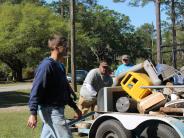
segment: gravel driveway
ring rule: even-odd
[[[22,90],[31,89],[32,85],[32,83],[18,83],[20,84],[11,85],[3,86],[5,85],[1,86],[0,87],[0,92],[14,91],[18,90]]]
[[[24,90],[31,89],[32,87],[32,83],[18,83],[16,84],[11,84],[9,85],[8,83],[7,87],[5,83],[5,86],[3,83],[3,86],[0,86],[0,92],[7,92],[20,90]],[[28,106],[9,106],[11,107],[0,108],[0,112],[17,112],[24,111],[28,111]]]

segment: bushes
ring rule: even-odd
[[[23,79],[30,79],[34,78],[34,69],[29,67],[24,69],[23,70]]]
[[[7,74],[5,72],[1,71],[0,72],[0,81],[5,81],[7,77]]]

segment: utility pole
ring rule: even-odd
[[[155,31],[154,26],[152,21],[152,25],[151,36],[151,58],[153,61],[153,55],[154,57],[153,53],[154,41],[154,33]]]
[[[175,8],[175,1],[173,0],[171,0],[171,13],[172,27],[172,37],[173,41],[172,46],[173,44],[172,51],[172,63],[174,68],[177,68],[176,59],[176,53],[177,55],[176,46],[176,31],[175,24],[176,20],[175,22],[176,17]]]
[[[75,11],[74,13],[75,9],[75,0],[70,0],[70,19],[71,35],[71,65],[72,81],[72,86],[75,92],[77,91],[76,80],[75,65]]]
[[[160,18],[160,0],[155,0],[156,14],[156,24],[157,38],[157,64],[161,63],[161,26],[160,21],[161,23]]]

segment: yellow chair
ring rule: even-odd
[[[140,88],[140,86],[148,86],[152,85],[152,83],[150,79],[147,74],[142,73],[128,72],[121,82],[121,85],[124,91],[125,90],[134,100],[139,101],[143,98],[150,94],[151,94],[151,90],[147,88]]]

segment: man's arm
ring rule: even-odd
[[[35,128],[37,125],[37,115],[30,115],[28,119],[27,126],[31,128]]]
[[[92,95],[90,96],[96,96],[97,92],[94,87],[93,84],[93,83],[95,79],[94,79],[96,75],[96,71],[98,70],[94,69],[90,71],[87,75],[85,80],[83,84],[88,90],[88,93],[89,91]]]
[[[39,67],[36,74],[33,82],[33,86],[31,92],[29,102],[29,106],[31,114],[28,119],[27,126],[31,128],[35,128],[37,124],[37,113],[39,98],[40,98],[39,96],[39,92],[40,94],[43,90],[43,88],[46,83],[47,73],[47,68],[45,67],[40,67],[39,65]]]
[[[77,100],[77,96],[70,85],[68,81],[67,80],[68,84],[67,82],[68,87],[67,85],[69,91],[73,97],[73,100],[76,101]]]
[[[33,86],[32,87],[30,96],[29,101],[29,105],[30,111],[32,115],[37,115],[38,104],[39,98],[39,94],[42,90],[43,92],[43,83],[47,80],[43,80],[46,79],[46,73],[44,68],[39,67],[36,74],[33,82]]]

